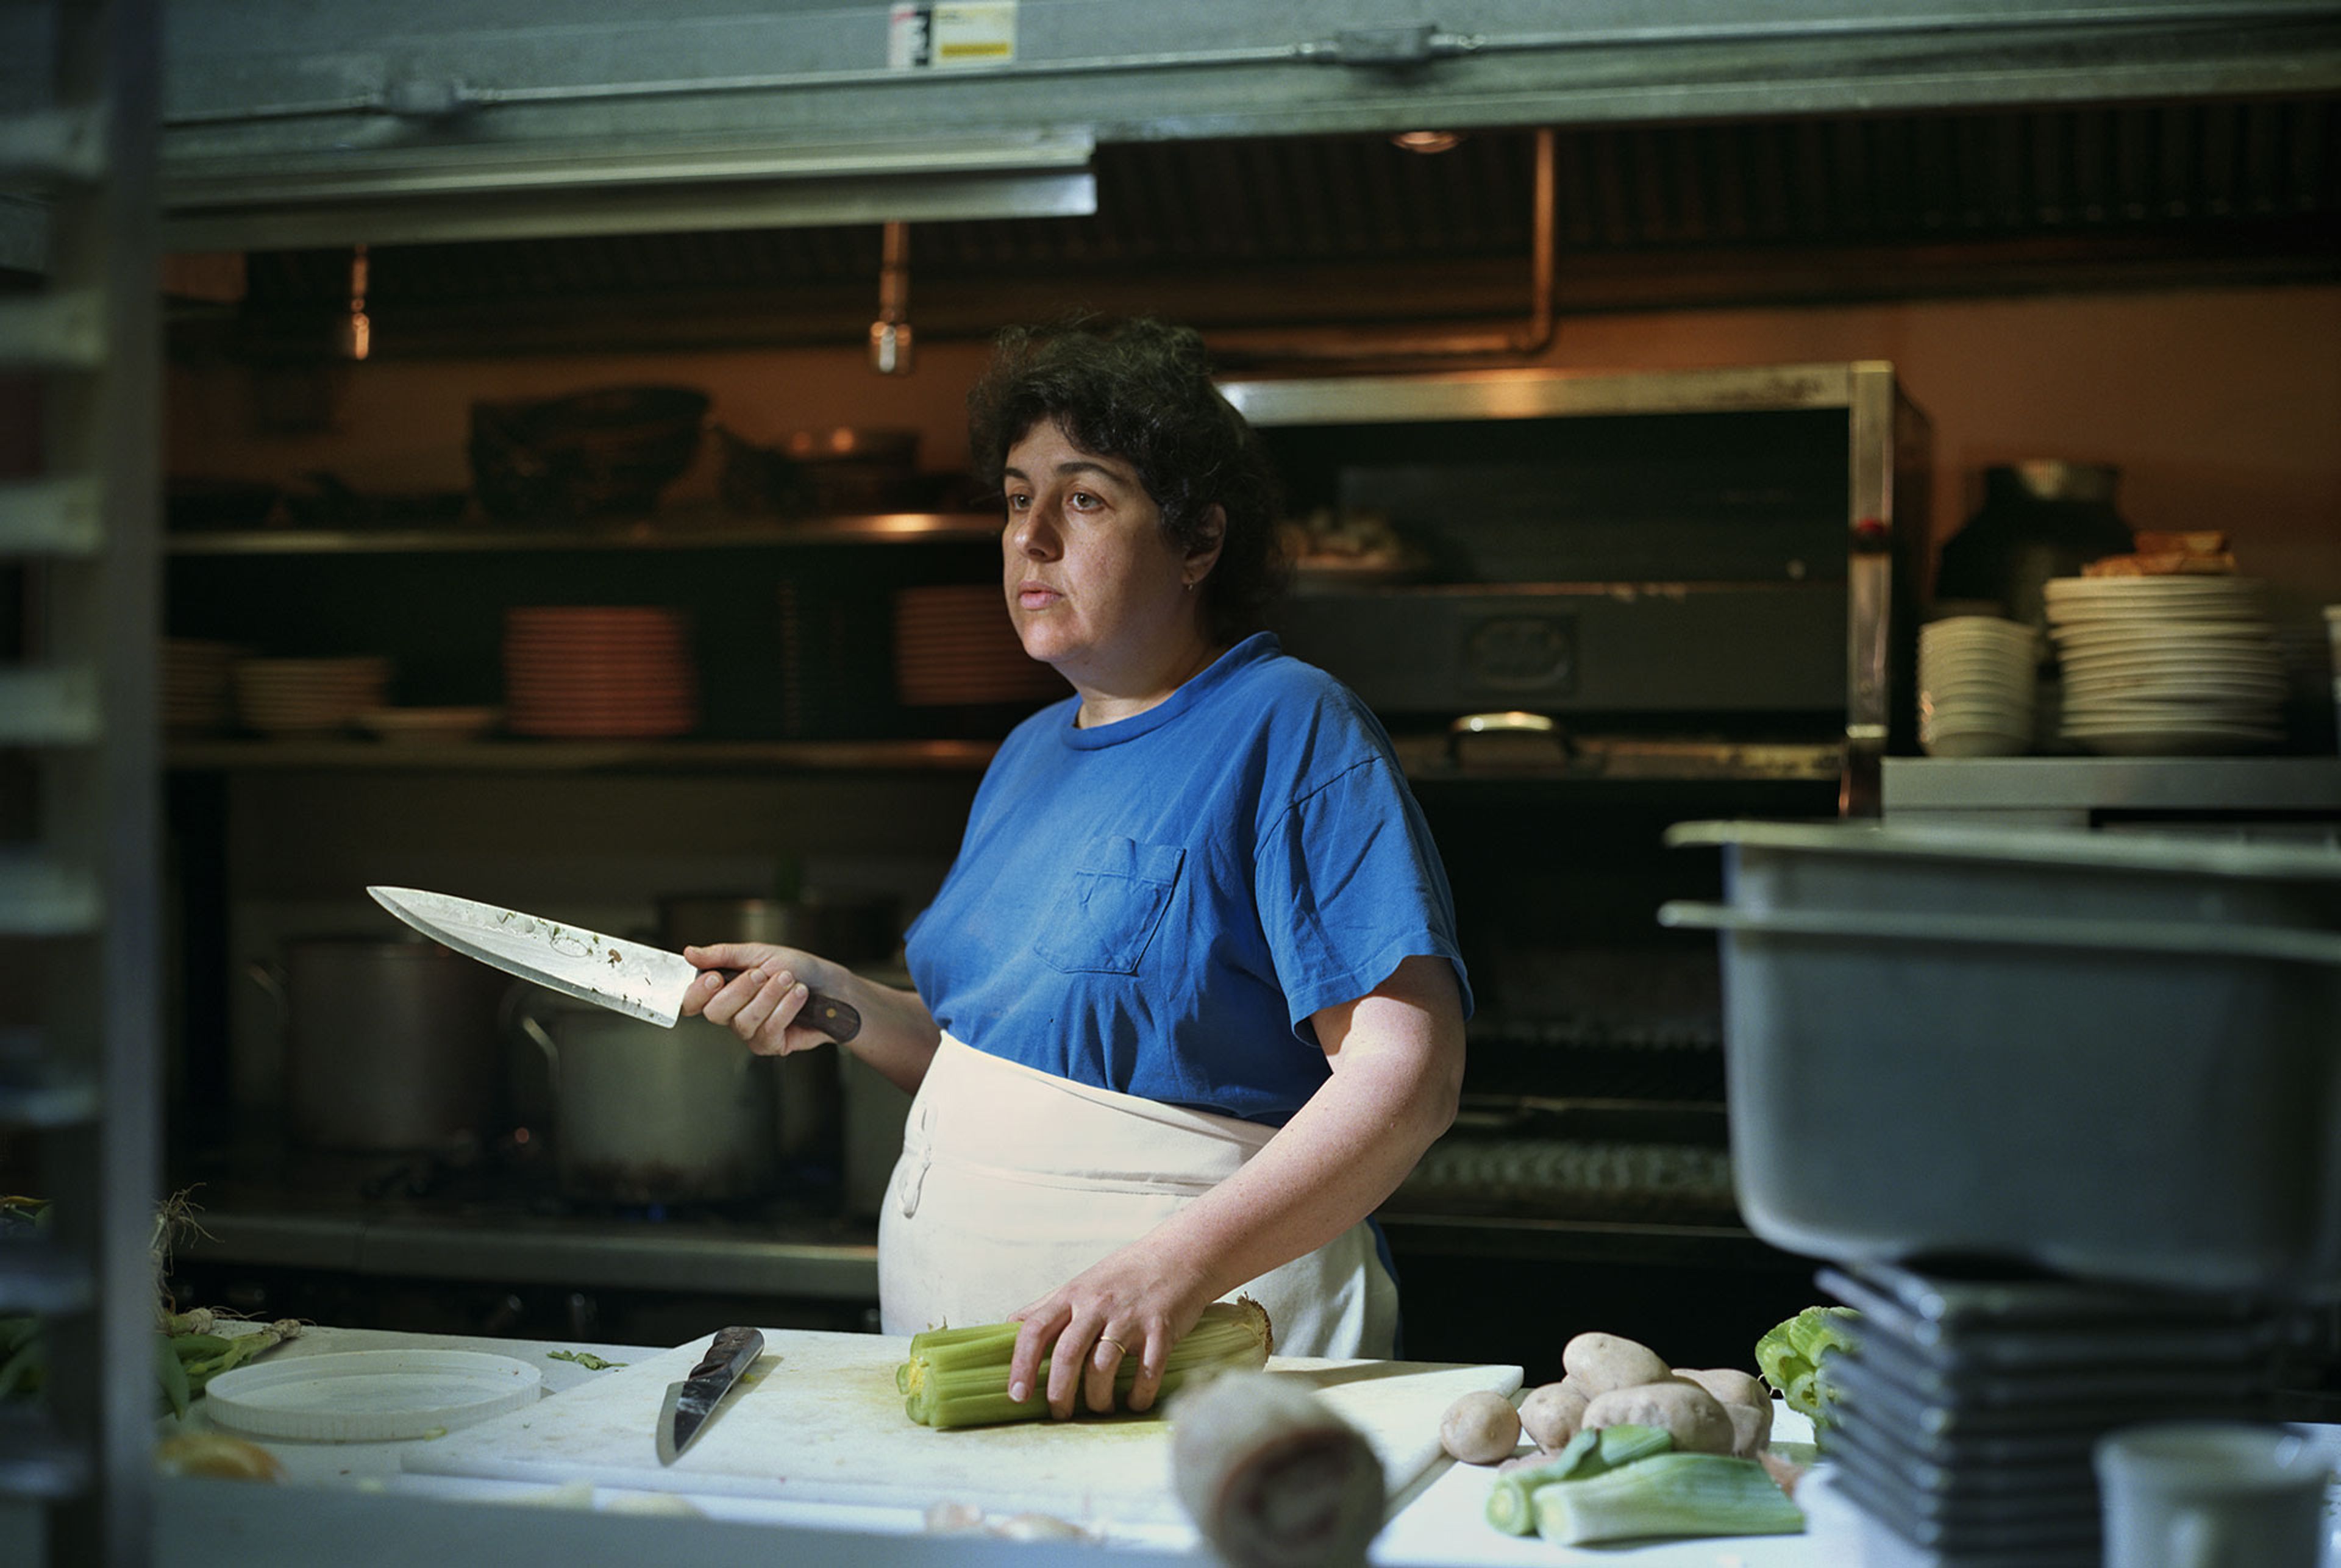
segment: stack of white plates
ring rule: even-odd
[[[651,606],[544,606],[513,608],[506,612],[503,648],[506,726],[517,734],[567,738],[634,738],[671,736],[689,733],[698,723],[698,693],[686,620],[680,612]]]
[[[1049,665],[1036,662],[1025,653],[1011,622],[1000,587],[987,584],[917,587],[897,591],[893,604],[895,674],[899,701],[911,706],[981,704],[1046,701],[1067,694],[1067,684]]]
[[[239,717],[246,727],[268,735],[284,737],[314,736],[344,730],[362,714],[383,705],[393,665],[387,657],[371,656],[295,658],[247,658],[235,663],[234,679]]]
[[[2062,736],[2091,751],[2117,754],[2213,754],[2260,750],[2284,739],[2283,710],[2289,682],[2266,613],[2264,585],[2256,580],[2220,575],[2115,578],[2054,578],[2044,584],[2045,608],[2063,673]]]
[[[184,638],[165,638],[163,643],[161,714],[165,729],[183,734],[212,733],[227,728],[233,714],[232,673],[240,651],[231,644]]]
[[[2030,626],[1991,615],[1959,615],[1931,622],[1920,628],[1918,664],[1921,746],[1931,755],[1965,757],[2021,754],[2030,749],[2034,734],[2038,654],[2037,635]]]

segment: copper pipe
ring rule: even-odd
[[[909,275],[907,222],[894,221],[883,225],[879,316],[869,328],[872,368],[883,375],[904,375],[911,369],[913,335],[906,318]]]

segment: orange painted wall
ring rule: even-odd
[[[2040,455],[2112,463],[2124,469],[2120,508],[2137,527],[2230,529],[2244,569],[2272,580],[2293,608],[2341,600],[2341,286],[2168,291],[1788,310],[1737,310],[1610,315],[1563,321],[1548,363],[1571,368],[1665,368],[1871,358],[1892,361],[1935,429],[1937,536],[1948,534],[1971,509],[1976,473],[1986,464]],[[921,428],[923,466],[948,469],[964,461],[961,398],[983,355],[978,344],[927,344],[913,375],[889,379],[868,371],[858,349],[490,360],[375,361],[347,368],[332,434],[294,438],[251,434],[244,373],[218,364],[174,367],[170,414],[174,472],[287,476],[323,466],[358,484],[463,486],[466,411],[473,397],[526,395],[649,379],[691,383],[713,394],[713,417],[754,439],[839,424]],[[703,467],[678,485],[675,499],[712,494],[712,474]]]

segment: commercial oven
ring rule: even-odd
[[[1412,1355],[1499,1345],[1533,1364],[1557,1321],[1651,1334],[1674,1354],[1744,1361],[1754,1331],[1811,1298],[1810,1264],[1763,1246],[1741,1223],[1730,1180],[1718,972],[1713,944],[1659,928],[1655,911],[1668,898],[1716,896],[1716,857],[1663,846],[1669,824],[1694,817],[1873,814],[1883,755],[1910,749],[1911,669],[1928,550],[1928,426],[1889,365],[1868,363],[1609,375],[1512,372],[1241,383],[1225,390],[1267,441],[1284,483],[1296,579],[1276,623],[1288,649],[1343,678],[1390,728],[1453,881],[1475,998],[1461,1115],[1380,1214],[1399,1261]]]
[[[1888,363],[1856,363],[1629,374],[1515,372],[1240,383],[1224,389],[1272,447],[1295,518],[1296,587],[1280,628],[1289,647],[1343,676],[1397,728],[1419,728],[1494,709],[1559,720],[1561,729],[1738,742],[1822,742],[1839,745],[1845,811],[1874,814],[1879,757],[1908,747],[1915,615],[1927,569],[1930,428]]]

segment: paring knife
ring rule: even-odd
[[[374,885],[367,890],[375,900],[407,924],[459,953],[568,995],[667,1027],[677,1024],[685,995],[702,973],[679,954],[499,906],[423,890]],[[813,991],[795,1020],[842,1044],[857,1036],[862,1021],[856,1008]]]
[[[668,1385],[655,1435],[661,1465],[671,1465],[703,1427],[722,1398],[762,1353],[764,1340],[758,1329],[733,1325],[717,1332],[702,1358],[682,1381]]]

